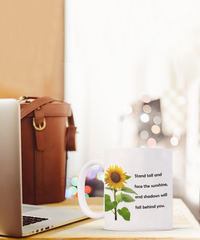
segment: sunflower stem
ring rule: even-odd
[[[114,208],[115,220],[117,220],[117,207]],[[114,187],[114,201],[116,201],[116,193],[117,191]]]

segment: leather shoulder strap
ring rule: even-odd
[[[68,116],[68,124],[66,138],[67,145],[66,146],[66,150],[69,151],[75,151],[76,149],[76,138],[75,140],[76,134],[76,126],[75,128],[74,123],[73,112],[69,118]]]
[[[58,100],[58,99],[46,96],[42,97],[40,97],[31,102],[21,109],[21,119],[23,119],[23,118],[34,110],[38,108],[38,107],[51,102],[56,101],[60,101],[62,100]]]

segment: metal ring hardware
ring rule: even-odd
[[[35,118],[33,118],[33,125],[35,129],[35,130],[40,131],[44,130],[46,126],[46,121],[44,117],[44,119],[42,124],[43,125],[39,124],[39,128],[37,125],[36,127]]]
[[[18,101],[19,103],[25,100],[26,98],[26,96],[21,96]]]

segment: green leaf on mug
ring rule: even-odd
[[[122,187],[121,191],[129,193],[133,193],[137,195],[137,193],[130,188],[126,187]]]
[[[118,204],[123,201],[121,197],[122,193],[121,193],[117,195],[116,196],[116,200],[117,204]]]
[[[132,197],[127,194],[121,194],[121,199],[125,202],[134,202],[135,201]]]
[[[113,191],[113,188],[105,187],[105,189]]]
[[[126,179],[127,180],[131,178],[131,176],[125,175]]]
[[[111,210],[117,206],[117,202],[115,201],[112,202],[109,195],[107,194],[105,194],[105,210],[106,212]]]
[[[105,202],[110,201],[111,201],[110,196],[107,194],[105,194]]]
[[[129,212],[128,208],[124,207],[122,209],[118,209],[118,213],[127,221],[130,221],[130,210]]]
[[[117,202],[116,201],[112,202],[111,201],[109,202],[105,202],[105,210],[106,212],[111,210],[115,208],[117,206]]]

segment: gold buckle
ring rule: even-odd
[[[35,129],[35,130],[40,131],[44,130],[46,126],[46,121],[44,117],[44,119],[42,124],[43,125],[39,124],[39,128],[37,125],[36,127],[35,118],[33,118],[33,125]]]
[[[26,96],[21,96],[18,101],[19,103],[25,100],[26,98]]]

